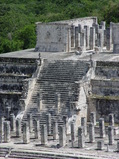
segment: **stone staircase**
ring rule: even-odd
[[[15,115],[16,115],[19,109],[19,100],[22,96],[22,93],[24,85],[24,80],[27,79],[31,78],[33,73],[35,72],[36,68],[36,64],[35,59],[16,58],[12,58],[4,57],[5,58],[0,57],[0,116],[3,115],[4,115],[5,109],[7,106],[11,107],[11,111],[14,111]]]
[[[8,154],[9,150],[9,148],[1,147],[0,148],[0,157],[4,157]]]
[[[60,159],[73,159],[71,158],[75,159],[78,159],[78,157],[77,157],[72,153],[68,154],[68,152],[65,153],[65,151],[60,151],[62,152],[58,151],[58,153],[56,149],[56,151],[51,150],[53,149],[48,150],[47,148],[41,148],[41,150],[37,151],[39,150],[35,151],[37,150],[26,150],[20,149],[22,150],[18,149],[13,149],[10,154],[9,157],[10,158],[17,158],[21,159],[19,158],[24,159],[24,158],[27,159],[46,159],[48,158],[57,159],[55,158]]]
[[[60,124],[62,124],[63,123],[61,119],[64,116],[68,116],[69,110],[73,110],[76,106],[76,101],[77,103],[79,99],[80,85],[80,81],[82,80],[83,76],[85,76],[88,70],[89,65],[87,63],[79,61],[67,60],[47,61],[45,59],[45,62],[37,79],[32,96],[32,97],[26,110],[23,119],[24,123],[27,119],[27,114],[31,113],[34,119],[38,118],[40,121],[40,125],[46,123],[46,115],[48,112],[51,113],[52,119],[50,120],[57,119]],[[59,114],[57,113],[57,109],[55,106],[55,99],[56,93],[60,94],[61,96],[61,101],[60,99],[61,104],[61,108]],[[39,93],[42,95],[42,99],[43,109],[39,112],[38,113],[37,104],[37,93]]]

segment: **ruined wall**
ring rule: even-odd
[[[70,25],[74,24],[72,25],[77,26],[80,24],[82,25],[82,27],[86,25],[90,27],[92,27],[93,24],[97,24],[97,17],[86,17],[84,18],[79,18],[67,20],[60,21],[54,22],[57,23],[66,23]]]
[[[80,43],[79,36],[79,26],[80,24],[83,29],[85,27],[83,26],[88,26],[89,28],[93,26],[95,24],[96,26],[97,22],[97,18],[93,17],[90,17],[86,18],[82,18],[69,20],[56,22],[48,23],[36,23],[37,25],[37,40],[36,44],[35,51],[48,52],[68,52],[72,51],[71,46],[72,37],[73,37],[74,45],[76,46],[73,46],[76,50],[78,46],[77,42],[78,43]],[[73,25],[73,29],[72,27]],[[89,40],[89,37],[88,38]]]
[[[6,117],[5,113],[6,115],[6,111],[8,107],[10,108],[10,112],[13,113],[14,111],[15,116],[20,109],[19,102],[20,96],[21,98],[21,93],[20,92],[18,93],[10,92],[12,93],[8,92],[5,92],[7,93],[0,93],[0,116],[1,116],[5,115]]]
[[[56,23],[50,24],[51,23],[46,24],[38,23],[37,26],[37,41],[35,49],[36,51],[49,52],[59,52],[59,51],[63,52],[68,51],[68,39],[69,35],[68,31],[69,27],[67,24],[54,24]]]
[[[105,122],[109,122],[108,114],[109,115],[111,113],[113,113],[115,117],[115,122],[118,123],[119,121],[119,100],[117,99],[112,99],[108,97],[106,98],[107,97],[103,98],[99,97],[95,98],[95,97],[91,99],[89,100],[91,100],[89,105],[89,109],[88,113],[92,111],[95,111],[96,112],[96,116],[97,120],[102,117],[103,118],[105,119]]]

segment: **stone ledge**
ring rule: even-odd
[[[99,99],[112,100],[119,100],[119,96],[107,96],[95,95],[94,94],[89,97],[92,99]]]

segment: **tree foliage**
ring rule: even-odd
[[[110,21],[117,22],[119,21],[119,4],[118,0],[72,0],[74,1],[68,0],[28,0],[1,0],[0,3],[0,53],[13,51],[17,50],[30,48],[35,47],[36,40],[35,29],[35,22],[39,21],[44,22],[56,21],[61,20],[91,16],[97,16],[99,20],[99,21],[104,20],[105,20],[109,25]]]

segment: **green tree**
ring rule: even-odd
[[[35,29],[35,25],[28,25],[19,30],[15,33],[15,38],[17,41],[17,38],[20,42],[21,40],[22,45],[22,49],[32,48],[35,47],[36,39]]]

